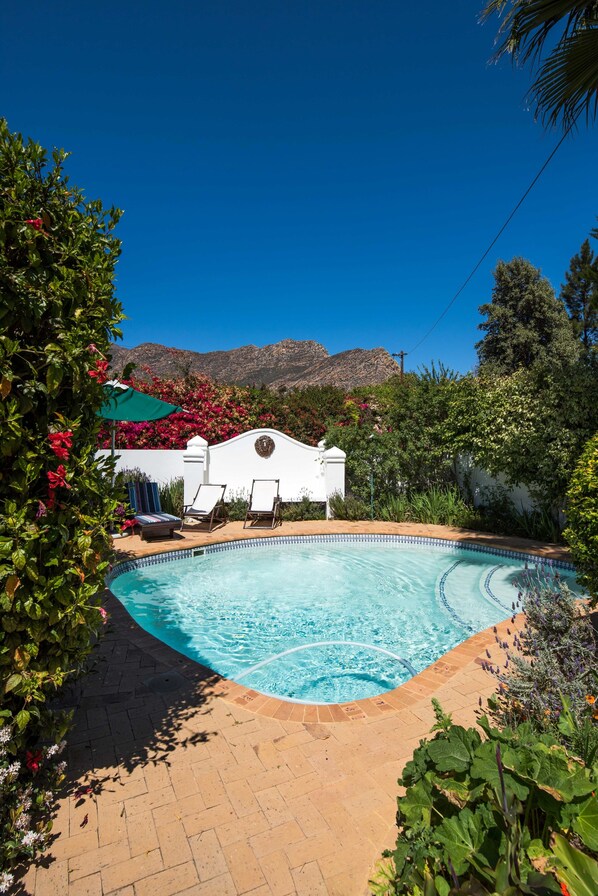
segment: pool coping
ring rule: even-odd
[[[264,534],[270,543],[298,543],[302,541],[325,543],[360,540],[370,541],[444,545],[518,559],[541,560],[562,568],[573,569],[573,565],[563,557],[563,551],[557,549],[559,556],[551,556],[534,549],[537,545],[531,541],[526,549],[519,545],[489,544],[486,533],[468,533],[468,539],[463,541],[450,532],[443,537],[439,534],[418,534],[406,532],[350,531],[306,532],[282,535],[276,530],[255,536],[255,532],[244,530],[245,535],[200,543],[180,550],[173,544],[157,552],[126,559],[114,566],[107,577],[107,590],[141,633],[145,649],[165,660],[170,653],[181,673],[193,677],[211,677],[215,695],[228,702],[263,716],[281,721],[312,723],[346,722],[380,717],[387,713],[405,709],[432,695],[470,662],[484,666],[490,647],[506,636],[508,626],[517,621],[515,616],[470,636],[406,682],[391,690],[373,697],[338,704],[305,704],[288,701],[261,693],[227,678],[176,650],[141,628],[108,587],[117,576],[133,569],[195,556],[198,552],[207,553],[265,545]],[[471,539],[474,534],[480,535],[480,541]]]

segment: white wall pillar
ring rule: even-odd
[[[331,448],[323,451],[323,457],[326,495],[326,517],[330,519],[329,499],[332,494],[339,493],[344,499],[345,493],[345,468],[346,456],[345,452],[335,446]]]
[[[193,502],[200,484],[209,482],[209,453],[208,442],[200,436],[195,436],[187,442],[187,450],[183,456],[184,468],[184,504],[189,505]]]

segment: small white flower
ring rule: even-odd
[[[8,769],[6,768],[0,768],[0,785],[2,785],[7,777],[8,777]]]
[[[46,754],[48,758],[50,758],[59,752],[59,747],[56,743],[48,748]]]
[[[7,893],[12,884],[14,879],[13,875],[7,872],[2,872],[0,875],[0,893]]]
[[[16,820],[14,826],[19,830],[23,830],[28,828],[31,820],[29,813],[23,811]]]
[[[7,772],[9,776],[17,775],[21,767],[21,763],[18,761],[11,763],[8,767]]]
[[[62,761],[56,765],[56,771],[60,774],[61,774],[65,771],[67,764],[65,761]]]
[[[22,839],[22,844],[27,847],[33,845],[37,840],[39,835],[33,831],[27,831]]]
[[[11,737],[11,729],[5,725],[0,726],[0,744],[4,744],[10,741]]]

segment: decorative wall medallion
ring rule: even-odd
[[[275,448],[275,444],[273,439],[269,436],[265,435],[257,438],[255,442],[255,449],[258,455],[263,458],[269,458],[272,454]]]

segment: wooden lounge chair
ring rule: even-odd
[[[281,508],[279,492],[279,480],[253,479],[249,504],[243,528],[249,527],[254,528],[274,528],[278,524],[282,524]],[[270,525],[259,525],[260,521],[268,522]]]
[[[223,517],[224,511],[224,494],[226,489],[226,485],[207,484],[200,484],[192,503],[184,506],[181,529],[186,518],[191,518],[199,521],[208,523],[208,531],[212,531],[215,523],[219,523],[224,526],[225,521]]]
[[[157,483],[153,482],[128,482],[126,486],[129,499],[129,503],[133,513],[136,526],[140,531],[142,541],[149,537],[163,537],[168,536],[173,537],[174,529],[180,527],[182,521],[179,517],[162,512]]]

